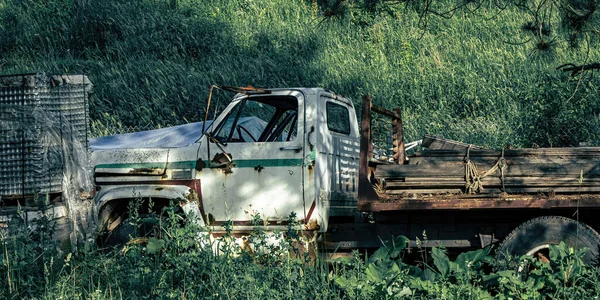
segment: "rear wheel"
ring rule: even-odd
[[[548,258],[548,250],[551,245],[558,245],[561,241],[565,242],[568,246],[576,249],[587,248],[589,249],[583,258],[585,263],[590,264],[597,264],[599,251],[600,239],[600,235],[588,225],[581,223],[569,218],[558,216],[545,216],[532,219],[520,225],[509,234],[499,246],[497,257],[498,263],[510,268],[519,267],[519,256],[528,255],[539,258],[543,260]]]

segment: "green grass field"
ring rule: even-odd
[[[36,72],[59,73],[87,73],[95,85],[91,111],[95,134],[104,134],[119,126],[153,128],[202,120],[210,84],[270,87],[321,86],[353,99],[357,105],[364,93],[373,96],[375,103],[388,108],[403,107],[407,140],[416,140],[426,133],[497,148],[510,144],[516,147],[541,146],[575,146],[582,142],[599,145],[599,126],[598,76],[571,77],[555,68],[565,63],[583,64],[600,60],[600,54],[595,43],[582,40],[577,48],[570,47],[558,15],[548,15],[544,43],[524,26],[535,20],[528,10],[514,6],[501,10],[484,1],[481,7],[459,10],[451,19],[429,16],[425,27],[417,5],[394,4],[384,1],[345,1],[341,9],[332,9],[331,1],[289,0],[241,0],[201,1],[183,0],[103,1],[57,0],[41,2],[4,0],[0,2],[0,73]],[[452,6],[453,1],[436,2],[433,8],[442,11]],[[222,107],[228,98],[220,95],[217,107]],[[367,3],[380,3],[365,8]]]

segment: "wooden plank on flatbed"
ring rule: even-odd
[[[493,177],[489,176],[480,180],[484,187],[500,187],[504,185],[506,187],[579,187],[600,186],[600,177],[587,178],[565,177],[556,177],[552,176],[542,177],[506,177],[502,181],[500,177]],[[406,178],[402,180],[385,180],[385,189],[399,189],[415,187],[443,187],[464,186],[466,181],[462,178],[454,177],[434,177],[425,179]]]
[[[386,190],[385,193],[388,194],[405,194],[409,195],[410,194],[459,194],[463,193],[463,189],[459,188],[448,188],[444,187],[436,188],[432,187],[430,188],[417,188],[413,189],[391,190]]]
[[[569,176],[578,178],[583,171],[583,177],[600,176],[600,161],[590,161],[590,163],[574,164],[542,163],[520,164],[507,165],[505,172],[505,176]],[[406,165],[384,165],[378,166],[375,173],[376,177],[387,178],[426,177],[432,177],[436,176],[443,177],[455,177],[464,176],[465,172],[465,167],[463,162],[451,162],[447,163],[439,162],[430,164]],[[493,166],[485,166],[477,169],[481,172],[485,172]],[[498,170],[489,176],[500,176],[500,170]]]
[[[496,209],[539,209],[562,208],[600,208],[600,195],[501,195],[487,195],[487,197],[477,196],[443,195],[419,199],[402,198],[381,200],[363,200],[358,202],[358,210],[364,212],[406,211],[411,210],[473,210]]]
[[[514,164],[525,164],[536,163],[540,164],[545,163],[570,164],[588,164],[600,160],[600,157],[596,158],[592,157],[584,157],[552,156],[522,156],[520,157],[505,157],[507,164],[511,165]],[[424,157],[409,157],[409,164],[415,165],[420,164],[432,164],[455,163],[464,162],[464,157],[449,156],[443,157]],[[493,166],[502,156],[495,157],[471,157],[470,160],[474,162],[478,167]]]
[[[574,147],[570,148],[533,148],[511,149],[504,149],[504,157],[508,159],[510,157],[533,157],[554,156],[558,156],[576,158],[600,157],[600,147]],[[424,150],[412,156],[416,157],[465,157],[468,151],[464,150],[454,150],[441,149],[437,150]],[[469,157],[473,158],[480,157],[498,157],[502,156],[502,150],[478,149],[471,149],[469,152]]]

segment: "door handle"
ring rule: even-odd
[[[299,151],[303,148],[300,146],[284,146],[286,147],[282,147],[278,148],[282,151],[287,150],[292,150],[296,152],[301,152]]]
[[[315,130],[315,127],[313,126],[311,126],[311,128],[307,136],[307,140],[310,148],[310,151],[312,151],[314,147],[314,145],[311,141],[311,137]]]

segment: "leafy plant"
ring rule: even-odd
[[[562,241],[559,245],[549,245],[549,257],[542,256],[536,257],[524,256],[520,258],[519,268],[516,271],[511,269],[498,271],[496,274],[491,274],[485,277],[487,281],[496,283],[500,294],[505,295],[500,298],[525,298],[556,297],[560,298],[571,297],[578,294],[585,294],[588,292],[580,285],[591,273],[594,267],[586,266],[583,262],[583,258],[588,249],[574,249],[570,247]]]

